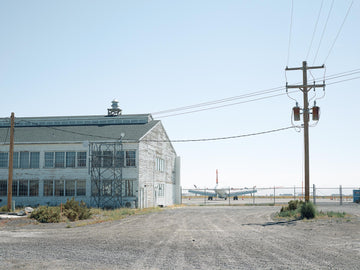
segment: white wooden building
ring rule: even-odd
[[[12,195],[16,205],[28,206],[45,205],[58,205],[73,197],[77,200],[81,200],[92,206],[105,207],[136,207],[143,208],[157,206],[167,206],[180,203],[180,162],[160,120],[154,120],[150,114],[124,115],[109,112],[107,116],[79,116],[55,117],[15,118],[15,128]],[[9,160],[10,119],[0,119],[0,193],[0,206],[7,204],[7,191]]]

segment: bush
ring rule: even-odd
[[[3,205],[5,206],[0,207],[0,212],[9,212],[9,210],[7,206],[8,205]]]
[[[307,203],[302,204],[300,212],[301,213],[301,217],[302,219],[305,218],[310,219],[315,218],[316,214],[316,210],[314,204],[310,202],[305,202]]]
[[[61,215],[59,207],[51,207],[45,206],[41,206],[37,208],[31,213],[30,218],[33,218],[42,223],[58,223],[60,220]]]
[[[77,200],[76,202],[74,196],[71,200],[67,199],[67,201],[64,205],[64,215],[71,221],[81,220],[88,219],[91,215],[90,210],[82,200],[80,203]]]
[[[298,200],[291,200],[288,204],[289,211],[290,210],[295,210],[299,208],[303,202]]]

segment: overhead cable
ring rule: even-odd
[[[332,10],[334,2],[334,0],[332,0],[332,1],[329,11],[326,21],[326,22],[323,29],[320,40],[318,46],[313,62],[314,64],[316,60],[318,55],[319,50],[321,46],[322,41],[326,30],[327,26]]]
[[[291,41],[292,31],[293,17],[293,13],[294,1],[292,0],[291,7],[291,17],[290,22],[289,37],[288,44],[287,61],[287,66],[289,65],[290,49]]]
[[[298,128],[300,127],[293,126],[289,126],[287,127],[286,127],[275,129],[264,131],[254,133],[238,135],[232,136],[222,137],[210,138],[194,139],[190,139],[168,140],[141,140],[144,142],[167,142],[174,143],[195,142],[215,141],[224,140],[234,139],[238,138],[254,136],[277,132],[293,128]],[[120,139],[118,138],[110,137],[95,135],[87,133],[76,132],[48,126],[43,127],[67,133],[79,135],[86,136],[96,137],[104,139],[109,139],[117,141]],[[122,141],[125,142],[136,142],[139,140],[130,139],[126,139]],[[33,124],[37,124],[35,123],[30,121],[24,120],[20,120],[23,122],[27,122]]]
[[[322,0],[318,14],[318,15],[314,28],[311,40],[310,45],[308,49],[308,50],[306,57],[306,61],[308,58],[309,54],[312,47],[313,42],[317,28],[319,20],[323,5],[324,0]]]
[[[323,63],[327,63],[326,62],[329,56],[332,51],[335,44],[338,38],[344,24],[348,16],[352,6],[353,5],[353,1],[352,1],[349,7],[342,23],[332,44],[328,53]]]

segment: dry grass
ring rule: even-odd
[[[81,221],[74,222],[74,226],[78,227],[81,226],[85,226],[99,223],[113,221],[122,219],[132,215],[140,215],[145,214],[162,211],[162,208],[158,207],[153,207],[155,208],[135,209],[125,208],[121,208],[109,210],[105,210],[98,208],[92,208],[91,210],[92,216],[90,219]],[[71,226],[69,223],[67,226],[69,229]]]

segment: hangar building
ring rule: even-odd
[[[12,192],[16,205],[28,206],[45,205],[58,205],[73,197],[78,201],[82,200],[89,205],[96,207],[136,207],[143,208],[157,206],[167,206],[180,203],[180,159],[171,143],[161,122],[152,118],[151,114],[122,115],[115,99],[106,116],[80,116],[19,118],[15,119]],[[0,120],[0,192],[1,206],[7,204],[7,191],[9,160],[10,126],[10,118]]]

